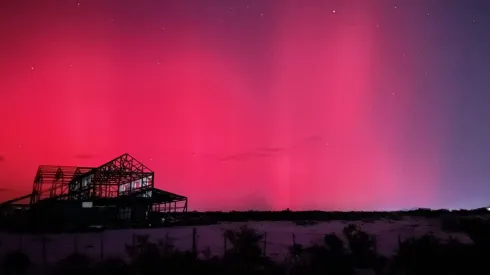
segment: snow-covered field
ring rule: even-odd
[[[301,226],[289,221],[274,222],[223,223],[219,224],[195,227],[197,231],[197,249],[202,253],[209,252],[213,255],[223,255],[225,247],[223,232],[227,229],[237,228],[245,224],[266,235],[266,240],[262,244],[266,250],[266,254],[272,258],[279,260],[288,255],[288,247],[293,244],[293,233],[296,243],[306,245],[322,242],[324,234],[334,232],[341,236],[342,230],[346,225],[351,223],[360,225],[363,230],[377,237],[377,252],[389,257],[396,251],[398,244],[398,238],[404,239],[423,235],[430,232],[443,239],[453,236],[463,242],[472,242],[465,234],[448,234],[441,231],[439,219],[431,219],[416,217],[406,217],[398,221],[387,220],[359,221],[340,221],[320,222],[313,225]],[[20,249],[29,255],[32,261],[36,263],[41,263],[45,254],[47,262],[55,262],[76,251],[89,255],[95,259],[114,256],[125,257],[125,244],[131,245],[133,241],[133,235],[149,235],[152,241],[170,239],[178,250],[191,250],[193,227],[173,227],[171,228],[145,229],[115,230],[98,233],[70,234],[46,235],[45,250],[40,236],[28,235],[19,235],[0,233],[0,254]],[[231,247],[228,242],[227,247]]]

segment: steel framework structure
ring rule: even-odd
[[[154,188],[154,180],[155,176],[153,171],[129,154],[124,154],[96,168],[90,167],[54,166],[43,165],[39,166],[33,185],[33,191],[31,197],[31,205],[39,202],[45,199],[58,200],[74,200],[81,201],[122,198],[146,198],[148,202],[152,205],[152,210],[160,212],[177,212],[178,210],[187,211],[187,197]]]
[[[30,200],[27,206],[30,210],[41,205],[47,205],[51,202],[65,202],[82,204],[87,202],[95,204],[99,207],[106,205],[114,205],[118,208],[125,209],[138,206],[145,209],[146,213],[151,212],[167,213],[172,212],[187,212],[187,197],[155,188],[155,176],[152,170],[128,154],[124,154],[98,167],[83,167],[43,165],[39,166],[35,177],[31,194],[4,202],[0,206],[15,205],[26,199]]]
[[[30,200],[31,205],[35,204],[44,199],[53,198],[66,198],[66,195],[69,194],[71,183],[76,177],[81,175],[94,169],[95,168],[83,167],[63,166],[43,165],[39,165],[34,181],[33,187]]]

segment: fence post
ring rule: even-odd
[[[226,254],[227,250],[227,243],[226,234],[223,234],[223,239],[224,251],[224,255]]]
[[[293,259],[296,264],[297,258],[297,252],[296,239],[294,231],[292,234],[293,247],[292,245]]]
[[[17,235],[19,236],[18,250],[21,251],[23,251],[23,239],[22,234]]]
[[[266,254],[267,252],[266,253],[267,245],[267,232],[264,232],[263,248],[263,256],[264,256],[268,255]]]
[[[132,247],[135,252],[136,250],[136,236],[134,232],[132,234]]]
[[[170,244],[169,243],[170,240],[168,230],[166,233],[165,240],[164,252],[166,255],[169,251],[168,252]]]
[[[374,252],[377,256],[377,236],[373,236],[373,246]]]
[[[43,264],[46,265],[47,265],[47,257],[46,253],[47,255],[46,246],[46,238],[43,234],[41,237],[42,249],[42,254]]]
[[[74,240],[74,253],[77,254],[78,254],[78,240],[76,232],[73,236],[74,238],[73,242]]]
[[[197,230],[194,226],[192,233],[192,252],[195,257],[197,257],[197,246],[196,242],[197,242],[196,238],[197,232]]]
[[[100,260],[103,261],[104,257],[104,236],[103,232],[101,232],[100,237]]]

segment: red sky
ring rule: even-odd
[[[419,41],[430,36],[406,28],[401,40],[389,20],[398,20],[390,5],[369,1],[323,1],[314,5],[293,1],[284,1],[284,5],[274,5],[272,1],[211,1],[207,4],[191,1],[130,1],[124,4],[113,1],[60,1],[6,1],[1,4],[0,36],[7,39],[1,44],[0,91],[0,182],[2,199],[29,192],[38,164],[96,166],[124,153],[129,153],[156,172],[157,187],[189,197],[190,209],[206,210],[259,209],[390,209],[437,205],[442,175],[442,146],[440,140],[446,134],[448,123],[440,123],[447,112],[445,105],[429,105],[417,90],[424,85],[421,54],[424,46]]]

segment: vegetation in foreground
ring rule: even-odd
[[[121,275],[186,274],[279,274],[301,275],[314,274],[358,274],[369,269],[372,274],[388,275],[405,274],[410,275],[439,274],[478,274],[485,270],[487,260],[490,255],[490,223],[486,220],[477,218],[463,217],[458,220],[447,221],[447,226],[455,231],[466,232],[474,244],[463,244],[454,239],[444,242],[429,234],[416,239],[400,240],[396,255],[390,260],[381,256],[376,252],[376,239],[355,225],[348,225],[343,229],[342,236],[330,233],[325,233],[323,244],[307,247],[295,243],[289,249],[289,257],[282,262],[275,262],[265,256],[260,245],[264,237],[252,229],[245,226],[237,230],[229,230],[224,233],[230,246],[223,258],[212,257],[207,253],[202,253],[204,257],[197,257],[197,251],[184,252],[176,250],[172,243],[167,241],[151,242],[148,236],[137,236],[134,245],[126,245],[126,251],[129,261],[113,258],[102,261],[94,261],[85,255],[73,254],[55,265],[45,268],[42,272],[32,266],[27,256],[19,251],[5,255],[2,264],[2,274],[44,274],[48,275],[81,274],[116,274]]]

